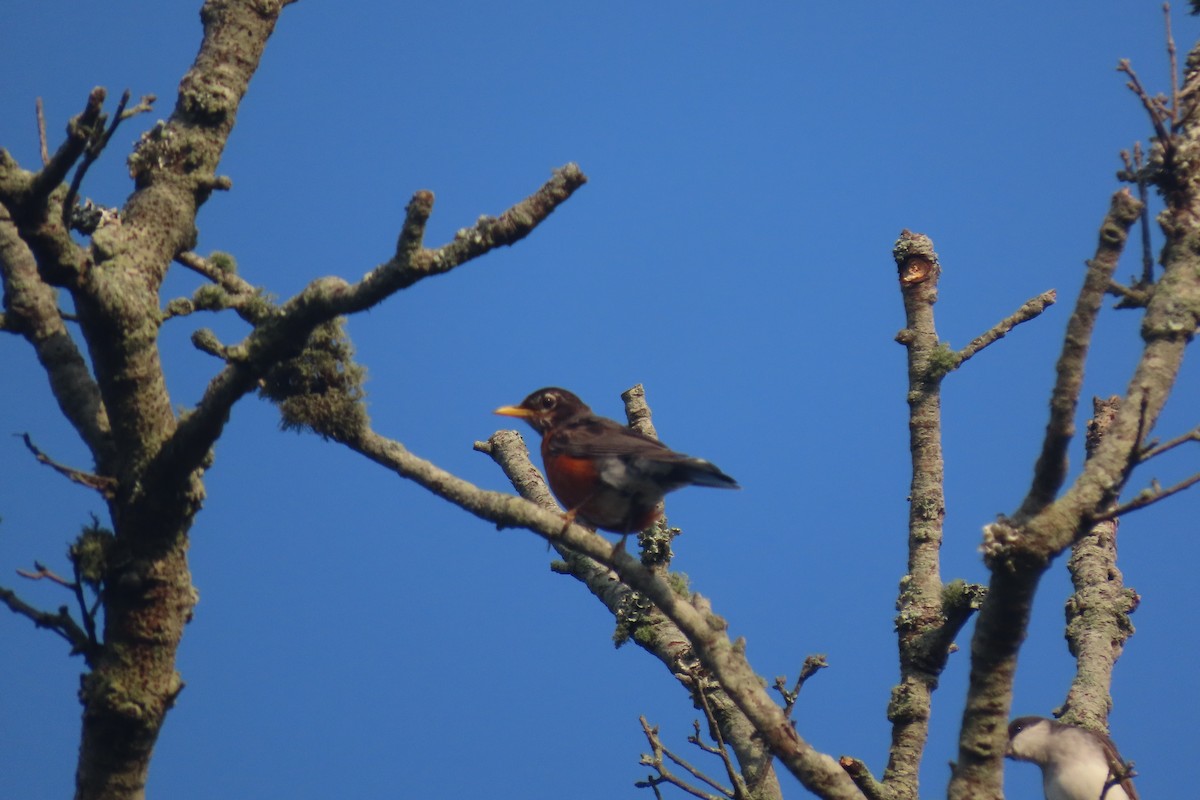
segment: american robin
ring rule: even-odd
[[[617,422],[594,414],[575,394],[560,388],[550,387],[533,392],[518,405],[500,407],[494,413],[524,419],[542,436],[541,452],[550,489],[567,509],[568,523],[577,517],[591,526],[624,535],[644,530],[658,518],[663,495],[688,485],[739,489],[736,481],[709,462],[673,451],[661,443]]]

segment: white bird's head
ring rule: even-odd
[[[1042,769],[1045,800],[1139,800],[1125,764],[1109,737],[1094,731],[1040,717],[1021,717],[1011,723],[1008,730],[1009,738],[1006,754],[1009,758],[1035,763]]]

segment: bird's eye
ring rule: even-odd
[[[544,410],[551,410],[556,406],[558,399],[556,394],[546,394],[541,399],[541,405]]]

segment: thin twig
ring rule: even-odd
[[[709,729],[716,743],[718,753],[726,770],[726,774],[733,788],[732,795],[737,800],[742,800],[747,797],[747,788],[731,758],[729,752],[701,681],[700,676],[695,675],[695,682],[696,692],[701,702],[702,709],[709,724]],[[699,744],[699,730],[694,740]],[[715,787],[719,786],[715,783],[710,782]]]
[[[1109,284],[1109,294],[1119,295],[1123,298],[1115,307],[1120,308],[1144,307],[1149,302],[1150,288],[1153,283],[1153,254],[1151,248],[1151,233],[1150,229],[1148,179],[1145,162],[1140,142],[1134,142],[1132,155],[1128,150],[1121,150],[1120,154],[1124,167],[1117,175],[1118,179],[1137,186],[1138,198],[1142,205],[1140,217],[1142,250],[1142,277],[1130,288],[1125,287],[1114,281]]]
[[[1130,80],[1126,85],[1141,101],[1150,118],[1159,140],[1164,147],[1168,147],[1170,143],[1169,133],[1163,125],[1164,119],[1168,118],[1162,107],[1151,98],[1145,90],[1132,67],[1129,59],[1121,59],[1118,64],[1117,70],[1127,75]]]
[[[29,434],[14,434],[22,438],[27,448],[39,462],[45,464],[74,482],[100,492],[103,496],[110,499],[115,496],[118,484],[116,479],[79,470],[60,464],[49,457],[33,443]]]
[[[1169,3],[1164,2],[1163,7],[1167,50],[1169,58],[1171,94],[1171,118],[1173,131],[1179,130],[1180,124],[1179,79],[1176,45],[1173,37]]]
[[[39,562],[34,561],[34,571],[18,569],[16,571],[19,576],[33,580],[39,580],[46,579],[58,584],[66,588],[74,589],[75,584],[68,581],[47,568]]]
[[[73,563],[75,578],[74,582],[68,581],[55,573],[36,560],[33,571],[17,569],[16,573],[22,577],[32,580],[49,580],[72,591],[79,605],[88,641],[93,646],[98,646],[99,642],[96,635],[95,614],[98,607],[98,602],[89,610],[84,596],[80,570],[78,563]],[[60,609],[60,614],[65,612],[65,606]]]
[[[31,196],[37,202],[43,202],[65,178],[70,169],[87,148],[95,127],[102,123],[103,115],[103,104],[107,95],[103,87],[95,87],[89,94],[84,110],[70,120],[67,129],[68,137],[50,159],[36,175],[31,186]]]
[[[774,687],[784,699],[785,704],[784,711],[785,717],[790,718],[795,704],[806,681],[820,670],[829,667],[824,654],[809,655],[803,663],[793,687],[789,690],[786,685],[786,676],[776,676]]]
[[[121,122],[139,113],[150,111],[156,99],[155,95],[144,95],[135,107],[125,110],[132,94],[127,88],[123,93],[115,112],[107,129],[97,128],[92,134],[71,183],[63,205],[63,223],[69,225],[72,210],[84,177],[92,164],[96,161],[107,145]]]
[[[983,349],[1003,337],[1018,325],[1031,320],[1043,313],[1048,306],[1056,302],[1056,291],[1051,289],[1027,301],[1013,314],[1002,320],[990,329],[973,340],[965,347],[956,353],[957,367]]]
[[[715,780],[704,774],[703,772],[669,749],[664,747],[663,752],[672,762],[684,769],[695,778],[715,789],[725,797],[734,798],[734,794],[722,786]],[[707,751],[710,748],[701,748]]]
[[[56,613],[45,612],[25,603],[11,590],[0,586],[0,600],[14,612],[31,620],[36,627],[49,629],[58,634],[72,646],[72,654],[82,654],[91,664],[91,651],[87,635],[71,618],[66,606],[61,606]]]
[[[701,729],[699,720],[693,720],[693,734],[687,738],[689,742],[705,752],[714,755],[719,755],[719,751],[718,747],[705,743],[701,737]]]
[[[1155,480],[1150,487],[1143,490],[1131,501],[1092,518],[1093,522],[1113,519],[1158,502],[1189,488],[1200,482],[1200,471],[1174,485],[1165,489],[1160,488]]]
[[[652,755],[643,755],[640,764],[654,768],[658,776],[649,776],[645,781],[637,781],[634,785],[639,788],[653,788],[657,797],[662,797],[657,788],[660,784],[665,783],[675,786],[688,794],[703,800],[726,800],[733,797],[731,793],[701,774],[685,761],[665,748],[658,735],[658,728],[650,726],[644,715],[639,717],[639,721],[652,751]],[[666,766],[663,760],[663,755],[722,793],[719,795],[710,794],[697,787],[691,785],[678,776],[673,774]]]
[[[42,97],[36,98],[36,115],[39,138],[40,150],[40,154],[43,166],[47,165],[50,160],[48,149],[46,129]]]
[[[80,609],[82,621],[90,643],[94,646],[98,644],[97,632],[95,622],[95,614],[98,604],[89,609],[84,594],[84,584],[79,560],[76,556],[72,561],[74,580],[72,588]],[[94,525],[99,524],[93,516]],[[100,598],[98,594],[96,603],[99,604]]]
[[[1164,443],[1155,445],[1144,450],[1138,457],[1138,462],[1143,463],[1176,447],[1191,441],[1196,441],[1200,442],[1200,426],[1197,427],[1179,436]]]
[[[1153,271],[1154,260],[1151,246],[1151,236],[1149,206],[1149,191],[1146,176],[1142,169],[1144,161],[1140,142],[1135,142],[1134,147],[1133,161],[1136,169],[1136,184],[1138,188],[1138,198],[1142,205],[1140,220],[1141,228],[1143,272],[1142,281],[1148,288],[1154,281]]]

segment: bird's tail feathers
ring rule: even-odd
[[[712,463],[702,459],[690,459],[687,463],[688,478],[691,484],[716,488],[737,489],[741,488],[737,481],[723,472]]]

